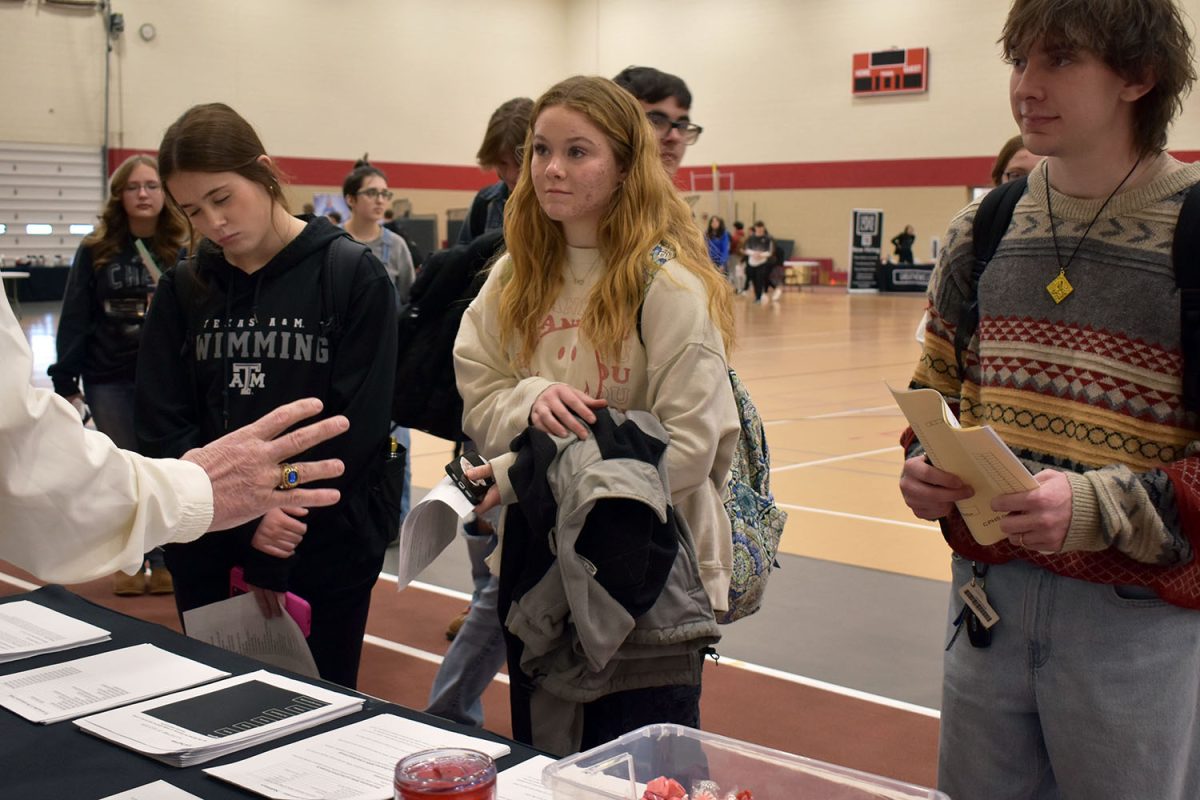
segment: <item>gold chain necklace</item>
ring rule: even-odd
[[[1127,174],[1107,198],[1093,217],[1066,263],[1062,263],[1051,204],[1051,191],[1049,177],[1049,162],[1045,164],[1044,172],[1047,207],[1056,259],[1060,269],[1056,278],[1045,287],[1055,304],[1059,304],[1073,292],[1073,287],[1067,279],[1065,273],[1093,226],[1117,192],[1122,188],[1135,171],[1141,160],[1140,155]]]
[[[565,261],[567,271],[576,285],[583,286],[588,276],[595,267],[595,262],[592,263],[585,268],[584,277],[580,278],[572,267],[569,260]]]

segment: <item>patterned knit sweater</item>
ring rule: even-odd
[[[941,523],[952,548],[971,559],[997,563],[1020,557],[1062,574],[1097,582],[1151,585],[1174,603],[1200,608],[1200,562],[1193,553],[1200,544],[1200,433],[1200,419],[1182,406],[1179,305],[1171,254],[1175,226],[1186,189],[1200,180],[1200,164],[1185,165],[1163,156],[1147,183],[1114,197],[1079,248],[1066,273],[1075,291],[1057,306],[1044,288],[1059,272],[1047,209],[1045,167],[1032,172],[1006,235],[982,277],[978,288],[980,323],[966,354],[962,380],[955,365],[954,336],[964,295],[969,292],[973,262],[972,225],[978,203],[970,205],[951,222],[943,256],[929,287],[930,319],[913,386],[935,388],[957,409],[963,426],[989,424],[1033,472],[1052,467],[1066,473],[1073,491],[1071,524],[1061,553],[1045,555],[1002,542],[989,547],[976,544],[956,511]],[[1081,200],[1051,191],[1061,261],[1069,257],[1104,200]],[[910,456],[920,450],[909,430],[903,439]]]

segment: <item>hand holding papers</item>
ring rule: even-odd
[[[160,649],[150,644],[142,644],[32,670],[11,674],[0,678],[0,705],[33,722],[52,723],[175,691],[227,676],[227,673]]]
[[[458,529],[458,520],[472,513],[473,505],[447,476],[440,482],[418,503],[408,513],[400,531],[397,573],[398,590],[404,589],[455,539]]]
[[[436,747],[465,747],[483,752],[495,759],[508,754],[511,749],[507,745],[452,732],[394,715],[384,714],[331,731],[231,764],[204,769],[206,773],[266,797],[278,800],[317,800],[334,797],[344,800],[390,800],[393,795],[393,772],[399,759],[416,752]]]
[[[248,593],[183,612],[184,626],[189,637],[259,660],[276,667],[312,677],[318,677],[318,671],[304,636],[295,620],[288,613],[270,619],[263,617],[253,594]]]
[[[262,671],[257,671],[185,691],[76,720],[74,724],[89,733],[173,766],[189,766],[290,734],[357,711],[363,706],[363,699]]]
[[[0,663],[110,640],[109,632],[30,601],[21,600],[0,606]]]
[[[1022,463],[989,426],[962,428],[951,413],[941,394],[931,388],[899,392],[888,387],[934,466],[957,476],[975,490],[973,496],[956,504],[973,537],[981,544],[990,545],[1006,538],[997,523],[1005,516],[1004,512],[992,511],[991,500],[1001,495],[1037,489],[1039,485]]]

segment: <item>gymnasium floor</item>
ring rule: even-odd
[[[782,545],[781,569],[773,575],[763,611],[726,628],[718,663],[706,665],[702,716],[706,729],[824,760],[927,785],[933,785],[949,558],[936,527],[911,517],[895,488],[902,455],[897,440],[904,423],[885,386],[905,387],[919,351],[912,336],[923,307],[922,295],[849,295],[840,289],[787,291],[780,302],[764,307],[737,299],[738,345],[733,361],[766,422],[773,463],[772,486],[778,501],[790,514]],[[386,575],[376,586],[359,690],[421,708],[445,646],[444,624],[463,607],[470,585],[465,549],[458,541],[423,575],[421,584],[398,594]],[[53,361],[57,305],[28,303],[22,321],[35,352],[35,382],[49,387],[44,369]],[[176,627],[170,598],[116,598],[105,580],[76,588],[92,601]],[[450,449],[448,442],[415,433],[412,446],[414,495],[439,480]],[[501,678],[484,695],[487,728],[508,733],[507,695]],[[0,594],[21,591],[36,583],[28,576],[0,562]],[[392,552],[385,570],[395,566]]]

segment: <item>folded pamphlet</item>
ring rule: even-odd
[[[931,463],[937,468],[955,475],[974,489],[974,496],[955,504],[973,536],[980,544],[989,545],[1006,538],[998,523],[1007,513],[992,510],[992,500],[1002,495],[1037,489],[1039,485],[1028,470],[990,426],[961,427],[939,392],[926,388],[899,392],[888,387],[923,447]]]

